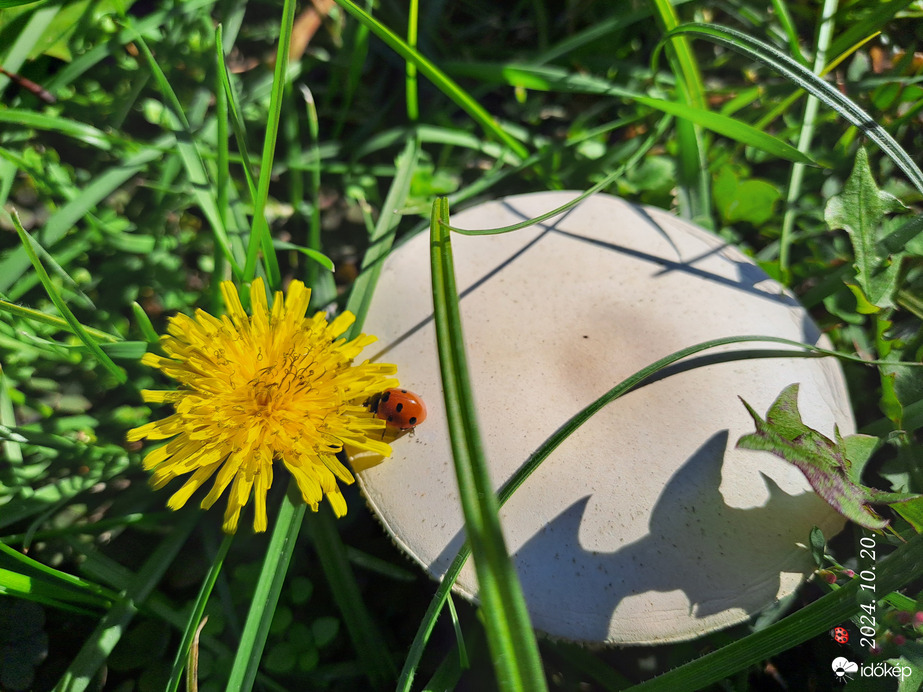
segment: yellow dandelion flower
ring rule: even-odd
[[[363,334],[350,341],[340,337],[356,319],[345,312],[328,324],[322,312],[306,318],[310,292],[301,282],[292,281],[285,299],[277,292],[270,311],[262,279],[256,279],[251,286],[252,316],[246,315],[233,282],[222,282],[221,288],[227,314],[219,319],[199,309],[193,317],[181,314],[170,319],[167,335],[160,337],[166,358],[148,352],[141,361],[178,381],[182,387],[174,391],[142,391],[145,402],[173,404],[175,414],[128,431],[128,441],[173,439],[145,455],[143,467],[154,472],[149,482],[158,490],[180,475],[192,474],[168,501],[169,508],[177,510],[213,475],[216,480],[200,505],[207,510],[231,484],[223,528],[226,533],[236,533],[240,513],[252,494],[255,506],[254,531],[267,530],[266,495],[273,480],[273,463],[280,459],[295,479],[305,502],[315,511],[325,494],[337,516],[346,514],[346,503],[336,482],[353,483],[353,475],[335,457],[345,444],[389,457],[390,446],[377,438],[385,423],[369,412],[363,403],[373,395],[397,384],[394,365],[364,362],[352,365],[363,348],[377,339]]]

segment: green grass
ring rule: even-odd
[[[914,158],[923,148],[923,72],[917,63],[920,7],[905,0],[818,4],[725,2],[519,3],[369,3],[339,0],[302,55],[284,60],[303,4],[204,0],[141,3],[79,1],[58,4],[0,2],[0,67],[47,89],[58,100],[49,104],[22,82],[0,73],[0,363],[0,645],[12,653],[0,670],[0,690],[182,689],[193,648],[199,689],[579,689],[758,690],[828,688],[837,648],[827,631],[863,613],[862,589],[816,581],[753,622],[682,645],[592,651],[533,637],[496,520],[497,507],[578,423],[658,369],[710,345],[695,345],[626,379],[562,430],[496,498],[485,497],[483,456],[463,353],[459,353],[447,214],[481,200],[537,190],[594,189],[672,210],[735,243],[799,296],[841,354],[859,427],[882,440],[863,480],[888,491],[923,492],[919,430],[923,423],[923,377],[915,366],[923,354],[922,175]],[[219,510],[165,512],[166,495],[149,489],[139,446],[125,443],[125,431],[161,414],[141,403],[140,390],[165,384],[138,361],[174,312],[221,311],[219,279],[244,284],[261,275],[273,289],[296,277],[314,288],[312,306],[352,310],[361,329],[382,263],[397,239],[431,228],[443,364],[463,506],[484,596],[480,611],[420,574],[389,541],[355,489],[347,490],[348,516],[306,513],[280,471],[270,495],[270,532],[223,537]],[[886,510],[896,531],[880,537],[878,632],[883,649],[866,660],[898,660],[914,669],[907,691],[923,682],[920,634],[899,613],[920,608],[921,514],[913,504]],[[848,232],[827,226],[824,209],[844,189],[858,161],[876,186],[910,208],[892,219],[853,209]],[[817,563],[834,574],[856,566],[864,529],[853,526],[829,545],[815,536]]]

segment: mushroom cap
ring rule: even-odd
[[[755,428],[739,397],[763,414],[787,384],[800,382],[799,406],[805,423],[832,438],[835,423],[844,435],[855,431],[848,396],[838,363],[832,358],[733,358],[745,351],[786,349],[778,344],[733,344],[708,351],[674,366],[602,409],[558,447],[500,510],[503,531],[519,575],[534,627],[554,637],[592,643],[649,644],[685,640],[740,622],[796,589],[813,567],[807,542],[815,524],[829,536],[841,530],[845,520],[820,499],[797,468],[769,453],[735,449],[737,439]],[[598,193],[565,214],[516,232],[490,236],[451,236],[469,368],[492,482],[497,490],[553,431],[620,381],[661,357],[700,342],[733,335],[767,335],[827,345],[798,301],[740,252],[716,236],[666,212]],[[433,323],[428,238],[424,232],[401,245],[386,259],[364,329],[380,338],[373,360],[396,363],[402,385],[424,397],[429,412],[425,423],[394,442],[392,459],[357,474],[370,504],[395,541],[437,580],[443,575],[462,544],[464,531],[446,422]],[[493,228],[531,219],[572,199],[576,192],[541,192],[484,203],[452,216],[453,227]],[[470,560],[453,588],[463,596],[476,599],[477,581]]]

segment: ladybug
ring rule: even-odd
[[[835,627],[833,631],[833,636],[836,642],[842,644],[848,643],[849,639],[848,631],[842,627]]]
[[[426,419],[426,406],[420,396],[408,390],[393,388],[385,391],[369,400],[368,404],[369,410],[379,418],[385,421],[387,425],[404,431],[411,430]]]

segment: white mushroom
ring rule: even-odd
[[[734,449],[737,439],[754,427],[738,396],[764,412],[787,384],[801,382],[799,407],[807,424],[832,437],[835,422],[845,436],[855,430],[841,371],[834,359],[778,358],[708,360],[717,353],[782,348],[776,344],[738,344],[707,352],[608,405],[560,446],[501,509],[501,520],[535,627],[555,637],[590,642],[649,644],[684,640],[740,622],[793,591],[812,568],[806,539],[815,524],[830,537],[845,521],[813,493],[799,470],[768,453]],[[804,309],[747,257],[715,236],[664,212],[598,193],[564,215],[517,232],[481,237],[452,236],[469,364],[492,480],[498,489],[555,429],[621,380],[667,354],[707,340],[734,335],[770,335],[811,343],[825,343]],[[445,420],[433,325],[427,233],[399,246],[386,261],[363,331],[379,336],[377,359],[397,364],[402,385],[425,398],[429,419],[412,433],[395,441],[393,458],[359,474],[369,502],[397,543],[437,579],[444,573],[463,541],[463,525]],[[454,227],[490,229],[534,217],[576,196],[574,192],[549,192],[512,197],[479,205],[452,217]],[[470,562],[456,583],[456,592],[475,598],[478,586]]]

